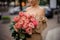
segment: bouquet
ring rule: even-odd
[[[24,39],[25,37],[25,33],[29,34],[30,36],[32,33],[33,29],[35,29],[37,27],[38,23],[36,19],[31,15],[27,14],[24,12],[19,12],[19,15],[15,17],[14,18],[12,24],[9,26],[11,27],[10,30],[12,30],[12,36],[17,39],[17,37],[20,39]]]

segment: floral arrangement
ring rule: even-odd
[[[21,39],[24,39],[25,38],[25,34],[27,34],[31,35],[34,28],[35,29],[37,27],[38,23],[35,18],[31,15],[29,15],[24,12],[19,12],[19,15],[15,17],[14,18],[12,24],[9,26],[11,27],[10,30],[12,30],[12,36],[15,38],[19,37],[17,38]],[[17,40],[17,39],[16,38],[16,40]]]

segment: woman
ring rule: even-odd
[[[39,0],[28,0],[28,2],[29,2],[31,6],[26,9],[26,13],[32,15],[36,18],[38,22],[38,26],[37,27],[34,31],[31,38],[28,38],[28,40],[42,40],[42,38],[41,34],[43,30],[47,27],[45,14],[44,8],[41,8],[39,5]]]
[[[41,34],[43,30],[47,27],[46,22],[46,20],[44,8],[41,8],[39,5],[39,0],[28,0],[30,4],[30,7],[27,8],[26,11],[27,14],[32,15],[35,17],[38,22],[38,25],[36,29],[34,30],[33,31],[32,37],[31,38],[27,38],[27,40],[42,40],[42,38]],[[16,28],[14,29],[17,31],[18,31]]]

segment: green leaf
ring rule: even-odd
[[[10,30],[13,29],[13,25],[12,22],[9,26]]]
[[[12,22],[14,26],[15,24],[14,20],[13,22]]]
[[[24,34],[20,34],[20,38],[23,39],[25,38],[25,35]]]
[[[15,29],[11,30],[11,33],[15,32],[14,31],[14,30]]]

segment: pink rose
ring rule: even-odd
[[[21,18],[18,22],[22,25],[24,24],[24,22]]]
[[[19,12],[19,16],[21,17],[24,16],[24,12]]]
[[[22,28],[23,29],[29,28],[28,27],[27,22],[26,24],[25,22]]]
[[[32,32],[32,28],[27,28],[26,31],[26,33],[30,34],[31,36]]]
[[[27,17],[23,16],[20,18],[24,21],[27,19],[25,18]]]
[[[29,19],[27,19],[23,22],[28,23],[29,23]]]
[[[21,27],[21,24],[19,22],[15,24],[15,28],[18,29],[22,28]]]
[[[31,21],[28,25],[29,27],[34,28],[35,28],[33,23]]]
[[[18,22],[20,18],[21,17],[17,16],[15,17],[14,17],[13,21],[16,22]]]

